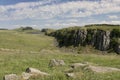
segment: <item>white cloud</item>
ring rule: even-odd
[[[104,21],[98,23],[105,24],[120,24],[120,21],[116,21],[118,20],[114,21]]]
[[[120,21],[111,21],[112,24],[120,24]]]
[[[116,15],[109,15],[109,17],[108,15],[109,19],[116,19],[120,18]]]
[[[21,3],[13,5],[4,6],[0,6],[0,20],[15,20],[28,18],[33,19],[51,19],[57,17],[67,18],[71,18],[86,17],[93,15],[103,14],[110,13],[116,13],[120,12],[120,0],[101,0],[101,2],[83,1],[74,1],[63,3],[58,4],[44,5],[45,3],[49,3],[54,0],[46,0],[48,1],[43,0],[42,1],[36,2]],[[112,17],[113,19],[113,16]],[[115,19],[115,16],[114,17]]]
[[[56,23],[52,24],[54,23],[49,23],[44,25],[45,27],[54,28],[52,27],[56,28],[54,27],[59,28],[67,27],[76,26],[80,26],[81,24],[82,23],[74,22],[67,22],[69,23],[65,22],[58,22]]]

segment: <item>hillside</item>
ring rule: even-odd
[[[48,35],[54,36],[57,40],[59,44],[60,47],[66,46],[67,47],[71,46],[76,47],[91,45],[92,46],[96,49],[103,51],[109,51],[111,50],[117,53],[118,54],[120,54],[120,47],[119,49],[120,43],[120,26],[116,25],[117,26],[113,25],[88,25],[84,27],[73,27],[61,29],[51,33],[51,34]]]
[[[77,78],[70,78],[65,75],[65,72],[70,69],[70,65],[74,63],[90,63],[93,65],[104,66],[108,67],[112,67],[120,69],[120,63],[119,65],[120,58],[119,58],[120,56],[113,54],[110,55],[106,54],[102,55],[100,51],[94,50],[93,48],[89,47],[90,48],[86,47],[82,48],[80,54],[78,54],[74,52],[69,51],[65,51],[56,47],[54,41],[55,41],[53,37],[46,36],[43,34],[29,34],[25,32],[21,32],[10,30],[0,30],[0,71],[0,80],[2,80],[4,75],[13,73],[18,75],[22,75],[20,74],[25,71],[26,68],[31,67],[36,68],[42,71],[46,72],[50,74],[50,76],[42,78],[40,77],[32,78],[29,80],[119,80],[120,78],[120,73],[118,72],[101,73],[97,73],[89,70],[90,69],[84,69],[80,68],[70,72],[80,73],[78,75],[77,73]],[[64,66],[49,67],[49,61],[52,59],[57,59],[64,60],[65,64]],[[86,54],[87,53],[89,54]]]

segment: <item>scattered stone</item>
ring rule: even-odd
[[[75,69],[72,68],[68,69],[63,72],[68,73],[74,72],[72,71]]]
[[[65,62],[62,60],[58,60],[59,64],[61,65],[65,65]]]
[[[8,74],[10,75],[5,75],[3,79],[4,80],[20,80],[20,76],[19,78],[16,74]]]
[[[102,73],[111,72],[116,71],[120,71],[120,69],[116,68],[107,67],[97,66],[91,66],[91,65],[87,68],[89,69],[93,71],[93,72]]]
[[[84,64],[82,63],[75,63],[70,66],[74,69],[80,68],[89,69],[94,72],[101,73],[111,72],[116,71],[120,71],[120,69],[116,68],[109,67],[97,66],[93,66],[92,63],[88,63],[88,62]]]
[[[75,78],[75,74],[73,73],[66,73],[66,76],[71,78]]]
[[[49,65],[51,67],[58,66],[59,64],[55,59],[51,59],[53,60],[50,60]]]
[[[65,65],[65,62],[63,60],[59,60],[53,59],[51,61],[50,59],[49,65],[50,67],[61,66]]]
[[[33,68],[27,68],[25,73],[24,71],[21,75],[22,76],[17,76],[16,74],[12,74],[6,75],[3,77],[3,80],[29,80],[31,78],[41,77],[48,76],[50,74],[43,72],[40,71],[40,70]]]
[[[23,72],[21,76],[23,80],[29,80],[32,75],[33,74],[31,74],[24,72]]]
[[[77,68],[84,67],[88,66],[88,64],[79,63],[75,63],[70,66],[75,69]]]
[[[75,79],[76,78],[77,79],[82,77],[83,75],[83,73],[79,72],[74,72],[70,73],[66,73],[66,76],[70,78],[74,78]]]
[[[28,68],[27,67],[26,72],[32,74],[32,76],[48,76],[50,74],[43,72],[40,71],[40,70],[33,68]]]

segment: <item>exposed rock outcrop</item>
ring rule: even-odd
[[[32,76],[34,75],[24,72],[23,72],[21,76],[22,79],[25,80],[29,80],[31,76]]]
[[[20,77],[15,74],[8,74],[10,75],[5,75],[3,79],[4,80],[20,80]]]
[[[75,46],[78,45],[84,45],[86,39],[87,33],[87,31],[85,30],[77,30],[75,36],[74,40],[74,44]]]
[[[90,65],[89,67],[88,65],[88,69],[92,70],[94,72],[100,73],[104,73],[116,71],[120,71],[120,69],[116,68],[106,67],[98,66],[94,66]]]
[[[20,75],[19,76],[15,74],[13,74],[5,75],[3,78],[3,80],[29,80],[31,78],[42,77],[49,76],[49,74],[44,72],[41,72],[40,70],[33,68],[28,68],[27,67],[26,72],[24,72]]]
[[[110,31],[106,31],[98,30],[96,34],[96,37],[94,41],[95,41],[94,44],[95,48],[102,51],[107,51],[105,50],[109,49],[110,41]]]
[[[66,76],[72,78],[76,78],[76,77],[75,73],[66,73]]]
[[[120,69],[118,68],[110,67],[98,66],[97,64],[86,62],[82,63],[75,63],[71,64],[71,68],[65,71],[65,75],[70,78],[74,78],[77,79],[85,74],[83,73],[86,72],[90,71],[88,72],[90,72],[94,74],[95,73],[96,74],[97,73],[101,73],[99,74],[104,73],[116,72],[120,72]],[[84,71],[85,72],[83,72],[83,71]]]
[[[27,68],[26,71],[26,73],[28,73],[32,75],[33,76],[48,76],[50,74],[43,72],[40,71],[40,70],[33,68]]]
[[[49,65],[50,67],[61,66],[65,65],[65,62],[63,60],[59,60],[53,59],[51,61],[50,59]]]
[[[117,54],[120,54],[120,44],[117,44],[114,49]]]
[[[83,29],[79,28],[66,28],[64,29],[58,30],[53,33],[52,32],[52,36],[54,36],[57,40],[59,44],[60,47],[65,46],[76,46],[74,47],[82,46],[91,45],[96,49],[103,51],[106,51],[111,49],[111,47],[114,51],[113,47],[114,49],[114,45],[111,45],[112,43],[113,38],[118,38],[116,39],[120,38],[120,29],[116,30],[116,29],[111,30],[95,29],[87,28],[89,29],[85,28],[86,29],[82,28]],[[115,52],[117,52],[118,54],[119,50],[119,46],[116,46]],[[119,42],[120,44],[120,41]]]
[[[84,67],[88,66],[88,64],[76,63],[75,63],[70,66],[74,69]]]
[[[71,65],[72,69],[78,69],[80,68],[84,69],[88,69],[94,72],[100,73],[104,73],[116,71],[120,71],[120,69],[111,67],[107,67],[99,66],[94,66],[88,63],[82,64],[84,63],[75,63]]]

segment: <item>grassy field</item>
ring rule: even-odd
[[[45,48],[50,48],[50,46],[54,46],[50,43],[52,43],[53,39],[49,37],[43,36],[45,35],[35,34],[26,34],[21,32],[11,31],[6,30],[8,31],[2,30],[0,32],[0,48],[16,49],[20,50],[24,50],[31,51],[29,50],[34,51],[38,51]]]
[[[42,34],[29,34],[13,31],[0,31],[0,80],[2,80],[2,79],[4,75],[14,73],[19,75],[23,72],[24,72],[26,68],[31,67],[36,68],[40,70],[48,73],[52,75],[43,79],[38,78],[30,80],[120,80],[120,72],[116,72],[106,73],[102,74],[94,73],[88,70],[79,70],[80,74],[77,79],[75,79],[67,78],[64,73],[64,71],[68,70],[70,67],[69,65],[73,63],[82,62],[88,62],[92,63],[96,65],[112,67],[120,68],[120,56],[118,55],[112,54],[102,55],[100,51],[96,51],[88,50],[86,53],[86,49],[83,49],[78,55],[77,53],[64,51],[60,49],[55,47],[54,42],[54,38],[46,36],[45,36]],[[61,67],[57,67],[51,68],[48,66],[49,62],[52,59],[61,59],[65,61],[66,65]]]

